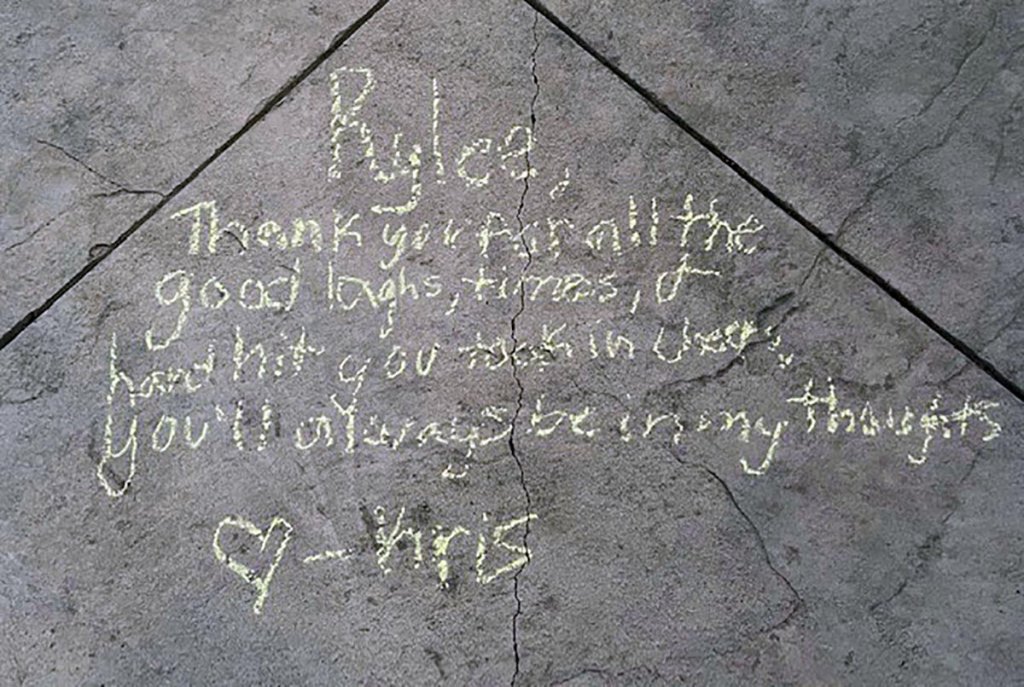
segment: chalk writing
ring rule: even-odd
[[[218,524],[213,537],[213,548],[216,559],[227,565],[229,569],[256,589],[257,595],[252,607],[254,614],[260,614],[266,601],[274,575],[283,557],[293,532],[292,526],[284,519],[275,516],[266,530],[262,530],[255,524],[243,518],[227,517]],[[222,533],[227,529],[236,529],[258,540],[260,544],[259,552],[264,553],[274,531],[281,528],[282,534],[279,543],[273,553],[271,561],[261,577],[256,570],[241,562],[233,555],[226,552],[221,542]]]
[[[373,510],[377,526],[374,536],[374,559],[383,576],[394,572],[401,549],[411,550],[412,569],[419,569],[428,558],[435,570],[438,588],[448,589],[452,573],[452,545],[462,537],[469,548],[475,580],[481,585],[488,585],[502,576],[511,574],[525,565],[529,557],[527,545],[509,541],[510,534],[538,517],[533,513],[492,524],[493,519],[486,513],[481,516],[481,526],[476,533],[463,525],[434,524],[424,537],[423,531],[406,524],[404,506],[398,510],[393,523],[388,521],[387,509],[380,505]],[[261,615],[269,593],[271,584],[295,533],[291,524],[282,517],[274,517],[265,530],[245,518],[232,516],[221,519],[214,531],[212,543],[215,558],[257,591],[252,607],[254,615]],[[358,557],[358,548],[328,550],[303,556],[301,563],[305,565],[349,562]],[[250,563],[241,561],[242,556],[253,557],[247,546],[247,538],[259,543],[258,555],[270,553],[270,561],[263,566],[262,573]],[[238,535],[230,552],[223,541],[232,534]],[[275,548],[269,545],[276,535],[279,540]]]
[[[211,194],[171,210],[166,227],[180,239],[182,261],[147,277],[148,306],[138,331],[111,331],[104,364],[105,412],[95,471],[102,492],[115,499],[193,461],[231,460],[258,475],[291,463],[305,476],[306,466],[423,465],[413,476],[448,497],[474,487],[480,466],[502,465],[521,441],[539,453],[587,446],[580,460],[602,460],[606,446],[627,447],[639,461],[659,447],[715,448],[739,475],[760,479],[793,466],[792,448],[829,435],[900,452],[899,463],[919,470],[940,451],[995,441],[1002,432],[994,400],[929,395],[906,400],[857,397],[808,364],[784,328],[788,311],[772,315],[794,293],[729,292],[737,273],[769,270],[775,239],[772,229],[741,203],[710,189],[685,188],[672,196],[628,188],[596,209],[570,202],[586,176],[563,164],[536,166],[544,141],[531,122],[512,120],[468,135],[454,126],[440,80],[423,79],[421,125],[400,127],[372,116],[387,86],[370,68],[341,66],[328,74],[329,110],[324,160],[331,188],[363,186],[368,194],[339,194],[323,205],[287,212],[239,206]],[[496,517],[486,504],[469,517],[439,521],[414,508],[378,506],[364,515],[365,536],[324,548],[306,544],[296,514],[272,517],[262,526],[240,516],[223,517],[213,529],[213,558],[254,590],[253,614],[261,614],[280,568],[294,584],[302,574],[324,574],[366,562],[382,576],[430,575],[441,592],[468,578],[483,586],[510,580],[531,560],[525,533],[543,537],[543,517],[528,507]],[[736,400],[686,397],[685,384],[750,368],[774,382]],[[469,212],[437,212],[434,201],[468,196],[478,200]],[[303,542],[304,556],[289,554],[293,540]],[[396,470],[383,472],[388,491]]]

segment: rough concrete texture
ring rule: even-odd
[[[1024,381],[1024,325],[1021,321],[1024,214],[1024,130],[1021,125],[1024,84],[1024,6],[1015,1],[957,2],[950,0],[856,3],[789,3],[719,0],[680,3],[654,0],[624,4],[607,0],[545,0],[544,4],[596,49],[624,70],[837,241],[873,267],[935,319],[1019,382]]]
[[[1024,423],[1021,401],[813,236],[521,0],[476,0],[436,3],[390,0],[218,158],[0,351],[0,627],[0,682],[5,684],[904,685],[1014,684],[1024,672],[1020,452]]]
[[[248,120],[263,102],[373,4],[370,0],[328,3],[288,1],[254,5],[246,2],[174,3],[16,1],[0,7],[0,19],[5,29],[0,55],[7,66],[0,78],[0,174],[4,175],[0,198],[0,270],[4,275],[4,298],[0,310],[0,329],[7,330],[109,247],[126,230],[186,178]]]

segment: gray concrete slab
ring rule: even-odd
[[[677,684],[999,684],[1020,673],[1019,519],[1021,404],[815,240],[528,8],[509,0],[434,5],[394,0],[157,215],[0,352],[0,453],[8,457],[0,484],[0,677],[25,684]]]
[[[1019,40],[1024,16],[1017,2],[962,3],[941,1],[883,3],[647,2],[622,3],[551,0],[544,3],[583,37],[817,225],[873,267],[933,317],[1020,383],[1024,327],[1021,323],[1021,232],[1024,144],[1020,126],[1023,59]]]
[[[373,2],[353,0],[329,4],[293,1],[254,6],[250,3],[137,3],[114,1],[84,4],[55,1],[6,3],[0,14],[6,30],[0,54],[7,67],[0,79],[0,140],[0,172],[5,180],[0,194],[0,288],[5,295],[0,310],[0,330],[6,331],[31,309],[39,306],[180,182],[244,124],[264,100],[328,46],[333,38],[372,6]]]

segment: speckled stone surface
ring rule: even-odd
[[[1021,674],[1022,444],[1022,403],[820,243],[520,0],[390,1],[288,93],[287,97],[0,352],[0,682],[15,684],[757,685],[1010,684]]]
[[[846,248],[855,253],[934,318],[1020,384],[1024,377],[1024,325],[1020,321],[1024,225],[1024,133],[1021,126],[1024,68],[1024,8],[1017,2],[956,2],[945,0],[885,3],[790,3],[719,0],[681,3],[653,0],[625,4],[607,1],[549,0],[543,3],[585,39]]]
[[[287,1],[256,5],[242,2],[194,2],[138,3],[110,0],[94,3],[16,1],[4,4],[0,14],[5,29],[0,51],[6,66],[0,79],[0,175],[0,270],[3,274],[4,296],[0,311],[0,329],[7,330],[94,259],[241,128],[264,101],[327,47],[331,40],[372,6],[371,0],[328,3]]]

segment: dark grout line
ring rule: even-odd
[[[961,339],[938,323],[877,272],[840,245],[831,237],[749,172],[702,133],[687,122],[652,92],[622,70],[565,23],[539,0],[522,0],[638,94],[651,106],[665,116],[769,201],[794,220],[840,258],[867,278],[902,307],[963,355],[982,371],[1019,400],[1024,402],[1024,389],[1010,379]]]
[[[391,0],[379,0],[370,9],[335,37],[326,49],[283,85],[252,114],[241,127],[188,175],[111,243],[106,251],[89,262],[40,306],[32,310],[0,337],[0,350],[4,349],[37,319],[51,308],[69,291],[95,269],[140,228],[171,201],[208,167],[287,98],[289,94],[332,55],[357,31]]]

